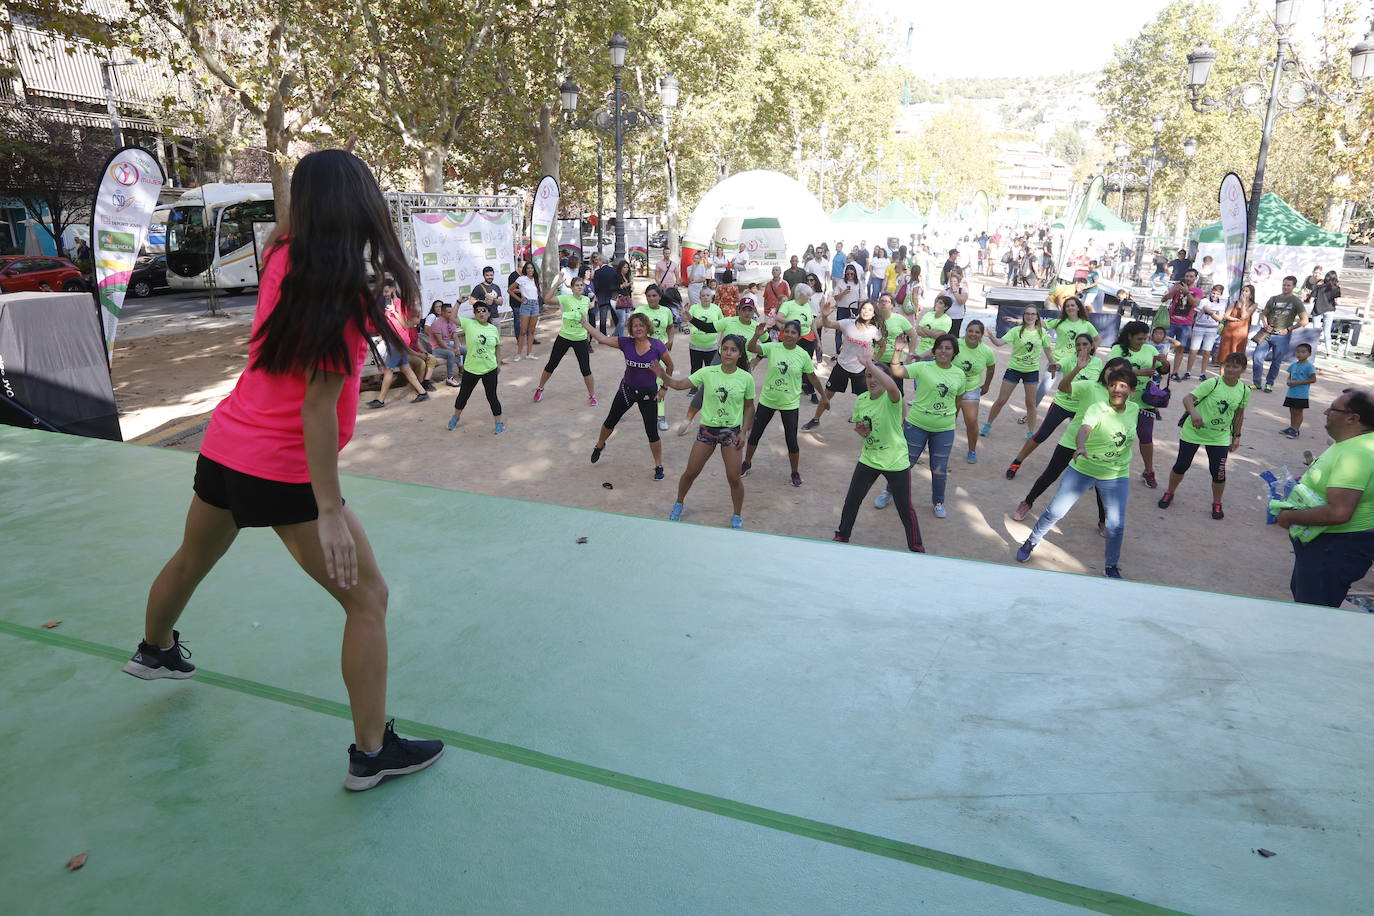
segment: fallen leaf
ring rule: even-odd
[[[42,624],[42,627],[46,629],[52,629],[57,627],[63,622],[60,620],[52,620],[54,621],[49,621]]]
[[[611,490],[615,488],[611,482],[603,482],[602,487],[605,489]]]
[[[577,544],[584,544],[588,543],[588,537],[579,537],[575,540]]]
[[[1274,856],[1278,854],[1264,848],[1260,848],[1256,850],[1259,855],[1266,858]]]
[[[66,864],[67,870],[72,871],[79,870],[86,864],[89,854],[84,852],[72,857]]]

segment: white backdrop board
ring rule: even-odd
[[[649,221],[644,217],[625,217],[625,229],[626,251],[627,256],[636,254],[647,262],[648,253]]]
[[[558,219],[559,232],[558,237],[560,258],[575,254],[579,256],[583,256],[580,225],[580,219]]]
[[[413,212],[416,253],[420,266],[420,281],[423,311],[427,311],[430,303],[437,299],[449,303],[465,300],[475,285],[482,282],[482,268],[491,267],[495,270],[495,284],[504,290],[499,314],[509,314],[510,308],[504,292],[505,279],[514,268],[514,234],[509,211],[468,210],[470,211]],[[470,307],[459,306],[458,312],[465,316],[471,316]]]

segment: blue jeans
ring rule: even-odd
[[[1345,598],[1351,586],[1365,576],[1374,561],[1374,531],[1319,534],[1305,545],[1290,537],[1294,552],[1294,565],[1290,581],[1290,588],[1295,601],[1317,605],[1338,607]]]
[[[1291,339],[1288,335],[1270,335],[1256,347],[1253,358],[1253,381],[1256,386],[1263,384],[1273,387],[1284,361],[1288,358]],[[1262,383],[1261,379],[1264,372],[1264,362],[1266,358],[1271,360],[1267,375],[1267,380]]]
[[[615,332],[615,336],[625,336],[627,333],[627,326],[628,318],[633,309],[625,308],[615,308],[616,317]]]
[[[868,282],[868,297],[876,302],[882,292],[885,281],[885,278],[871,277]]]
[[[1036,523],[1028,539],[1032,545],[1038,544],[1053,526],[1066,515],[1082,495],[1090,488],[1095,487],[1103,502],[1107,534],[1105,558],[1106,567],[1119,566],[1124,534],[1124,522],[1130,482],[1130,477],[1101,480],[1086,475],[1069,466],[1065,471],[1055,495]]]
[[[930,459],[932,498],[933,504],[942,504],[945,500],[945,496],[949,459],[955,439],[955,429],[939,432],[931,432],[917,426],[904,422],[903,427],[908,446],[909,456],[913,463],[917,460],[928,445],[930,450]]]

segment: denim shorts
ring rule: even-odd
[[[518,306],[518,316],[522,318],[531,317],[539,317],[541,310],[541,303],[537,300],[524,300]]]
[[[976,403],[980,401],[982,393],[980,385],[964,392],[959,398],[960,402],[972,402]]]
[[[1023,371],[1013,369],[1009,367],[1004,371],[1003,380],[1007,382],[1027,384],[1034,384],[1038,383],[1040,374],[1039,370]]]
[[[1181,325],[1171,323],[1169,326],[1168,335],[1178,341],[1182,348],[1187,349],[1190,342],[1191,335],[1193,328],[1192,324]]]

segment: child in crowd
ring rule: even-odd
[[[1171,355],[1174,349],[1180,345],[1179,341],[1167,336],[1168,327],[1154,326],[1151,331],[1149,342],[1167,362],[1172,363]],[[1163,373],[1157,371],[1153,379],[1157,383],[1163,383]]]
[[[1311,361],[1312,349],[1310,345],[1301,342],[1294,349],[1295,361],[1288,367],[1287,394],[1282,405],[1289,408],[1290,416],[1290,426],[1281,431],[1283,435],[1294,439],[1299,437],[1304,411],[1309,405],[1310,384],[1316,379],[1316,369]]]

